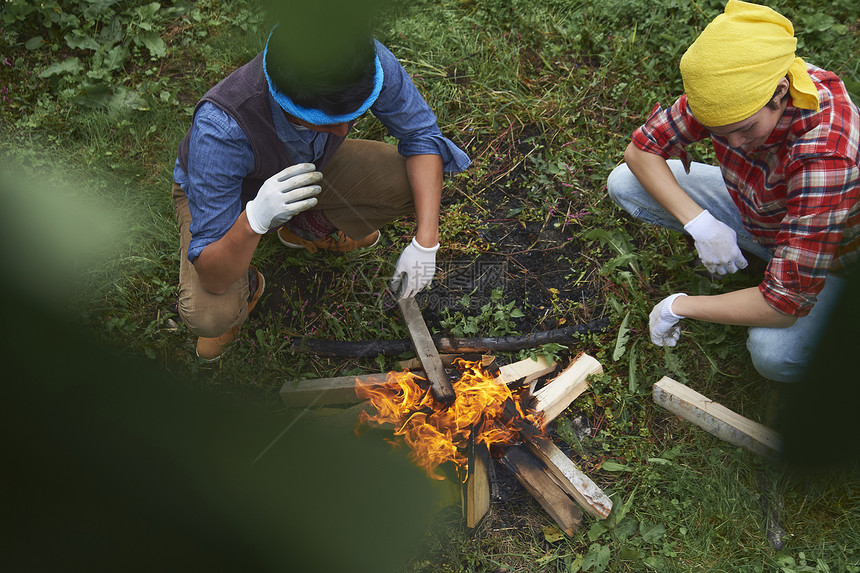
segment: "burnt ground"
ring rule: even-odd
[[[588,190],[591,197],[598,195],[588,177],[565,174],[557,178],[545,177],[524,159],[535,149],[545,146],[548,134],[526,129],[501,141],[496,140],[482,147],[474,143],[463,146],[474,160],[473,169],[480,174],[457,179],[447,186],[442,202],[442,247],[437,254],[437,271],[432,286],[416,296],[425,320],[433,334],[452,334],[441,325],[445,314],[461,312],[466,317],[479,317],[488,303],[495,308],[491,295],[494,289],[501,290],[500,302],[508,304],[512,302],[524,315],[511,319],[518,333],[524,334],[584,323],[602,317],[604,310],[602,291],[605,283],[599,273],[600,263],[582,236],[588,229],[589,208],[583,193],[571,191],[570,181],[575,178],[578,190]],[[268,283],[280,285],[322,314],[328,306],[341,303],[324,285],[338,280],[339,262],[333,259],[329,265],[314,264],[312,272],[274,261],[262,268]],[[400,251],[410,238],[415,223],[408,218],[388,225],[378,248],[390,273]],[[263,297],[261,314],[281,314],[283,302],[276,297]],[[287,325],[286,331],[301,332],[301,324]],[[319,332],[319,338],[332,338],[326,332]],[[480,165],[483,157],[493,157],[484,165]],[[377,282],[382,291],[385,283],[381,280]],[[386,339],[385,332],[375,338]]]

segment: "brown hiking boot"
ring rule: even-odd
[[[208,362],[214,361],[220,358],[224,350],[235,338],[240,329],[240,325],[237,325],[218,337],[213,338],[199,337],[197,342],[196,349],[197,356]],[[248,300],[248,312],[250,313],[255,307],[263,293],[265,288],[265,280],[262,274],[255,267],[249,267],[249,289],[252,293]]]
[[[278,233],[279,240],[286,246],[292,248],[306,248],[311,254],[321,250],[343,253],[349,252],[357,249],[373,247],[378,243],[381,234],[378,229],[362,239],[354,240],[345,235],[342,231],[338,231],[328,236],[318,240],[312,241],[303,239],[283,225],[279,228]]]

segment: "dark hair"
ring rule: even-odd
[[[339,115],[352,113],[364,103],[373,91],[375,72],[375,46],[369,35],[350,43],[352,48],[344,50],[334,58],[320,56],[321,50],[292,47],[283,35],[279,35],[280,25],[274,32],[270,41],[266,60],[267,71],[276,88],[299,106],[321,110],[328,115]]]
[[[789,96],[789,90],[786,90],[785,94],[776,102],[777,94],[779,93],[780,89],[779,85],[778,85],[769,101],[767,102],[766,107],[774,111],[778,111],[780,108],[784,99]]]

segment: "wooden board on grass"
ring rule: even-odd
[[[664,377],[653,386],[652,395],[654,402],[684,419],[693,423],[724,441],[764,456],[775,456],[781,450],[781,437],[777,432],[761,424],[744,417],[718,403],[711,400],[687,386],[668,377]]]

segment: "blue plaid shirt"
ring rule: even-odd
[[[173,177],[186,193],[192,218],[190,230],[192,237],[187,256],[192,263],[207,245],[221,238],[232,226],[244,208],[240,198],[243,179],[255,169],[255,159],[249,140],[235,119],[210,102],[204,102],[195,113],[189,151],[189,165],[195,166],[187,174],[176,161]],[[370,109],[398,142],[398,150],[404,156],[433,154],[441,156],[445,172],[461,172],[471,164],[468,156],[440,132],[436,117],[394,55],[380,43],[376,42],[377,53],[384,72],[384,83],[381,93]],[[273,122],[278,136],[296,162],[314,162],[322,156],[328,135],[290,124],[270,95]]]

